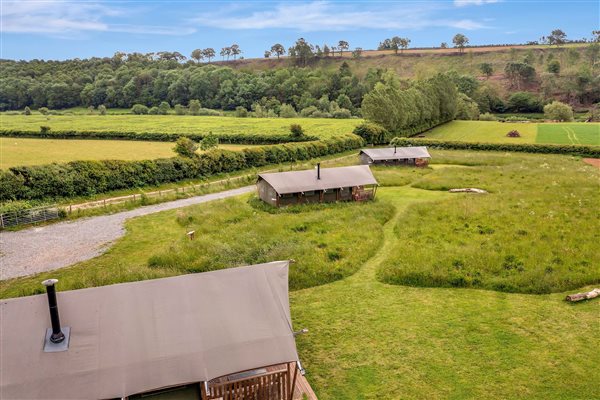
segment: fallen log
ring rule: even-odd
[[[579,293],[570,295],[567,295],[565,299],[566,301],[575,302],[594,298],[600,296],[600,289],[596,288],[588,292]]]
[[[488,193],[488,192],[482,189],[474,188],[457,188],[455,189],[450,189],[449,192],[454,193],[459,193],[463,192],[468,193],[474,193],[483,194]]]

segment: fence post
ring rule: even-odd
[[[3,230],[4,228],[4,214],[0,214],[0,226]]]

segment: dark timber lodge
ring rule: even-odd
[[[373,164],[402,165],[427,166],[431,157],[427,150],[427,148],[423,146],[416,146],[414,147],[396,147],[390,148],[364,149],[360,151],[359,155],[361,163],[366,165]]]
[[[377,181],[367,165],[321,169],[318,163],[316,170],[307,170],[259,174],[257,183],[259,198],[276,207],[297,204],[342,201],[363,201],[373,199],[376,191]]]

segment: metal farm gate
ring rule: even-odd
[[[60,217],[65,213],[58,208],[53,206],[51,207],[41,207],[3,213],[0,214],[0,229],[22,225],[38,223],[50,220],[62,218]]]

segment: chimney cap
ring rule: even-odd
[[[43,285],[47,287],[52,286],[54,286],[57,282],[58,284],[58,279],[47,279],[42,282]]]

